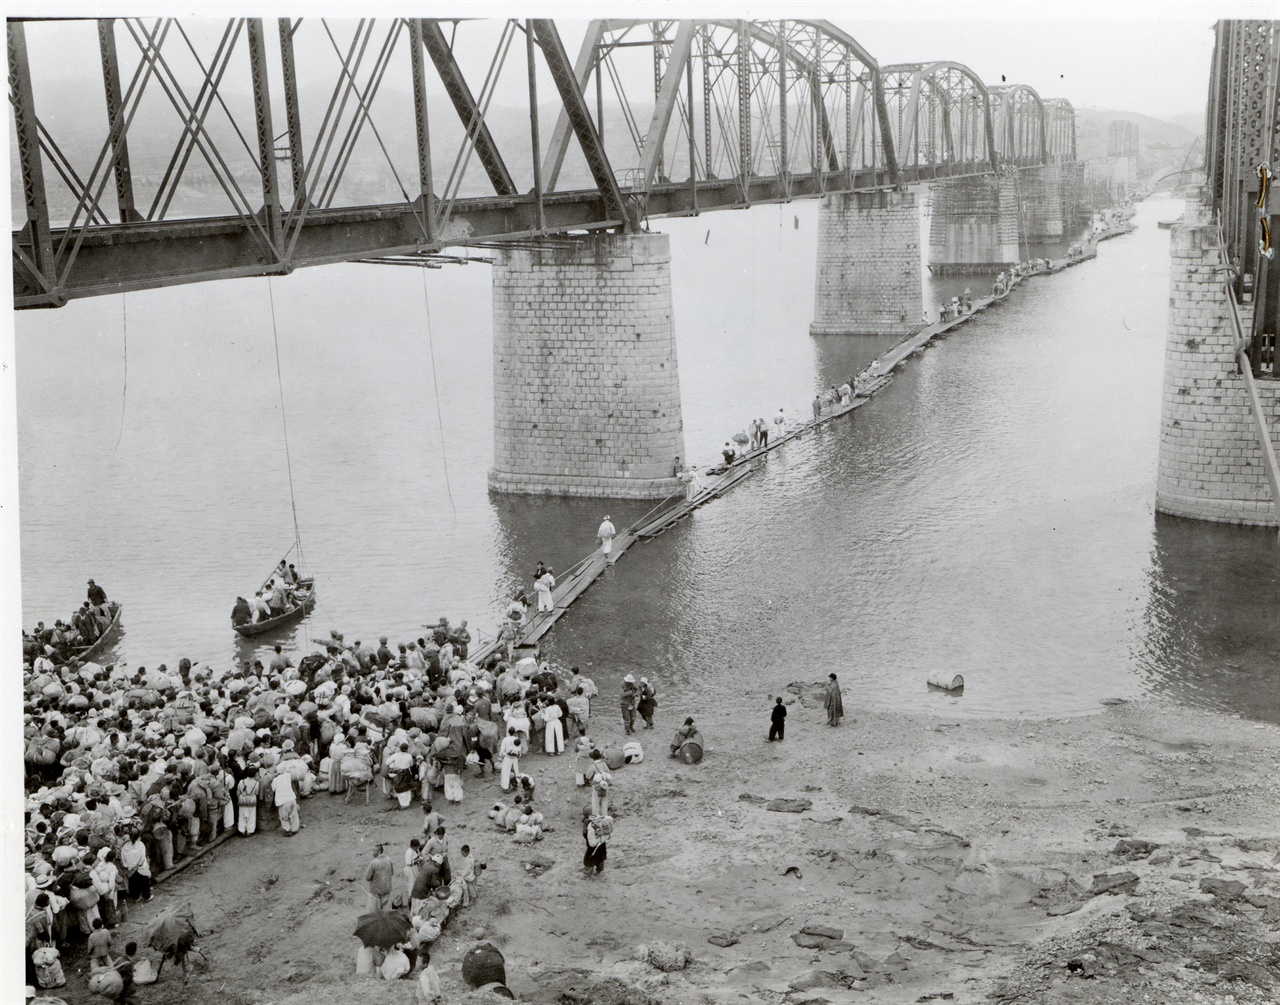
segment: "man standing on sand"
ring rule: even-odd
[[[298,797],[293,778],[288,772],[279,771],[271,781],[275,804],[282,831],[288,836],[295,836],[299,830]]]
[[[594,815],[589,818],[584,834],[586,845],[583,861],[584,876],[588,878],[602,873],[607,857],[607,842],[612,830],[613,819],[607,815]]]
[[[601,553],[606,556],[611,555],[613,539],[616,535],[616,530],[610,519],[609,515],[606,514],[598,529],[597,535],[601,545]]]
[[[389,910],[392,897],[394,868],[390,858],[385,855],[383,844],[376,844],[375,853],[366,870],[365,879],[368,884],[368,911]]]
[[[843,715],[843,709],[841,689],[835,673],[829,673],[829,682],[825,688],[824,707],[828,714],[827,725],[832,726],[838,726]]]
[[[768,742],[772,742],[776,739],[781,742],[784,738],[785,728],[785,722],[787,710],[780,695],[771,711],[771,724],[768,736]]]
[[[647,678],[642,676],[639,683],[639,693],[637,705],[637,710],[645,722],[645,729],[653,729],[653,716],[656,709],[656,691]]]
[[[590,716],[590,699],[586,696],[584,687],[580,685],[567,702],[571,720],[576,728],[578,737],[586,735],[588,731],[588,723]]]
[[[503,739],[500,746],[499,754],[501,758],[501,787],[504,792],[508,792],[514,777],[519,774],[519,758],[522,751],[522,746],[520,738],[514,726],[508,725],[507,734]]]
[[[626,735],[634,734],[634,726],[639,695],[639,691],[633,675],[627,674],[624,678],[620,699],[621,713]]]

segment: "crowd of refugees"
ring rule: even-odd
[[[419,799],[429,828],[405,868],[405,904],[413,914],[412,952],[424,950],[452,911],[471,897],[475,864],[450,867],[433,801],[461,802],[465,777],[497,777],[505,795],[489,814],[516,844],[539,840],[547,825],[537,806],[528,760],[533,753],[573,756],[577,784],[590,789],[592,804],[583,819],[584,870],[593,875],[603,868],[612,823],[607,804],[613,770],[644,756],[638,744],[598,750],[588,734],[596,685],[575,670],[568,681],[530,656],[512,661],[510,644],[500,644],[481,664],[468,659],[471,640],[465,621],[455,629],[443,618],[429,632],[409,643],[347,644],[338,632],[297,664],[277,645],[273,657],[222,670],[183,658],[173,669],[56,661],[52,645],[38,649],[24,667],[26,934],[28,983],[41,987],[62,976],[56,969],[38,967],[41,951],[85,943],[93,967],[132,967],[134,955],[113,944],[113,934],[133,903],[153,898],[153,883],[229,830],[247,839],[266,829],[292,838],[304,825],[299,801],[323,791],[349,800],[377,789],[399,809]],[[638,718],[651,729],[657,694],[647,680],[626,677],[621,714],[628,734]],[[507,623],[519,624],[516,601]],[[387,891],[374,890],[380,906]]]

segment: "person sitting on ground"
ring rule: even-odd
[[[694,724],[694,718],[688,717],[683,724],[676,732],[672,743],[670,747],[670,752],[669,757],[674,758],[678,756],[680,748],[689,740],[693,738],[698,732]]]

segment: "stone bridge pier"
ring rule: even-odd
[[[815,305],[810,334],[907,334],[920,328],[923,308],[920,236],[920,208],[917,191],[884,191],[823,196],[819,211]]]
[[[977,176],[934,183],[929,238],[929,263],[935,272],[958,271],[995,272],[1020,260],[1019,180],[1012,176]]]
[[[1064,234],[1067,216],[1064,200],[1063,174],[1059,164],[1053,163],[1038,168],[1022,170],[1019,174],[1019,194],[1024,234],[1029,239],[1061,238]]]
[[[1226,265],[1211,212],[1193,194],[1187,201],[1183,221],[1172,227],[1169,324],[1166,344],[1156,502],[1156,511],[1177,516],[1229,523],[1276,526],[1279,519],[1272,498],[1256,424],[1235,355],[1235,335],[1223,281]],[[1259,380],[1256,386],[1270,431],[1280,423],[1280,380]]]
[[[494,340],[494,465],[489,474],[489,489],[507,493],[660,499],[681,490],[681,483],[672,476],[674,458],[685,456],[671,293],[671,265],[668,235],[667,234],[560,236],[542,246],[498,250],[492,280]]]

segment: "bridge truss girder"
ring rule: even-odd
[[[1224,251],[1238,302],[1253,304],[1249,353],[1255,375],[1262,376],[1262,355],[1273,353],[1280,331],[1280,263],[1274,262],[1274,245],[1280,242],[1280,197],[1274,177],[1267,179],[1263,170],[1276,172],[1280,158],[1280,21],[1224,20],[1216,23],[1205,136],[1205,167],[1207,195],[1222,236]]]
[[[972,70],[960,63],[942,61],[933,63],[899,64],[882,68],[881,75],[895,150],[903,163],[935,171],[964,164],[970,173],[998,170],[998,163],[988,89]]]
[[[445,247],[533,237],[571,230],[638,229],[644,219],[908,184],[1048,162],[1075,132],[1068,104],[1060,122],[1028,88],[988,89],[960,63],[938,63],[920,71],[910,102],[915,127],[903,133],[901,88],[852,37],[825,21],[603,20],[592,23],[572,64],[553,21],[465,22],[416,18],[335,22],[313,19],[201,21],[131,18],[94,22],[106,115],[98,135],[58,135],[55,119],[42,122],[26,32],[46,30],[39,22],[9,22],[8,33],[15,169],[22,174],[25,224],[12,236],[16,307],[58,306],[73,298],[237,276],[283,274],[304,266],[409,254],[425,260]],[[528,59],[529,146],[514,142],[495,125],[494,94],[512,48]],[[540,140],[537,73],[551,77],[557,121],[545,149]],[[387,108],[408,87],[412,108]]]

